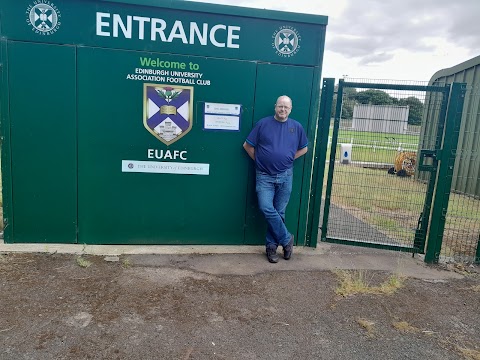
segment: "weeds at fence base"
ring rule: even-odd
[[[92,265],[92,262],[91,262],[84,258],[80,256],[79,255],[76,259],[76,261],[77,265],[83,268],[87,268]]]
[[[335,290],[335,294],[345,297],[357,294],[378,294],[391,295],[404,286],[405,277],[398,274],[393,274],[385,281],[378,285],[374,286],[370,285],[371,280],[372,280],[367,271],[357,270],[337,270],[335,273],[339,281],[339,285]]]
[[[129,258],[124,258],[126,259],[123,259],[122,263],[122,267],[125,269],[131,268],[132,264]]]

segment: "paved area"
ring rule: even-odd
[[[267,263],[262,247],[200,247],[144,246],[18,245],[0,244],[0,359],[297,359],[480,359],[480,279],[475,268],[451,267],[448,271],[440,267],[425,266],[421,258],[402,253],[320,243],[319,249],[295,248],[293,259],[273,264]],[[357,279],[363,284],[357,292],[350,288]]]
[[[329,210],[328,236],[332,238],[353,239],[360,242],[377,243],[393,245],[401,245],[398,240],[392,239],[368,223],[351,214],[356,212],[352,210],[348,211],[332,203]],[[321,210],[320,217],[321,221],[323,221],[323,207]]]
[[[316,249],[305,247],[295,247],[295,261],[288,262],[284,261],[273,265],[263,261],[246,262],[242,260],[233,266],[230,260],[238,257],[228,255],[249,254],[263,259],[264,253],[264,247],[260,246],[180,246],[88,245],[46,244],[6,244],[0,241],[0,253],[32,253],[110,256],[129,255],[133,256],[137,259],[149,259],[149,256],[134,256],[137,255],[216,255],[214,262],[208,260],[208,257],[199,257],[191,262],[192,268],[201,271],[218,274],[250,275],[267,271],[287,270],[306,271],[313,270],[360,269],[380,271],[385,271],[402,274],[406,276],[426,279],[457,278],[462,277],[458,274],[450,271],[443,271],[439,268],[425,265],[421,255],[412,256],[411,254],[367,248],[320,243]],[[155,257],[161,266],[161,260],[169,257]]]

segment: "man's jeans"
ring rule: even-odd
[[[285,212],[290,196],[292,189],[293,169],[289,169],[284,172],[276,175],[272,175],[256,170],[256,189],[259,207],[266,219],[268,227],[266,237],[266,247],[276,247],[279,245],[286,246],[290,240],[291,236],[285,225]]]

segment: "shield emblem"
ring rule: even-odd
[[[188,133],[192,129],[193,109],[193,87],[179,86],[175,86],[163,84],[144,84],[144,125],[147,130],[159,140],[165,144],[170,145]]]

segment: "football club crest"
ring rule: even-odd
[[[165,144],[170,145],[188,133],[192,129],[193,109],[193,87],[181,86],[176,86],[161,84],[144,84],[144,125],[147,130],[159,140]]]

